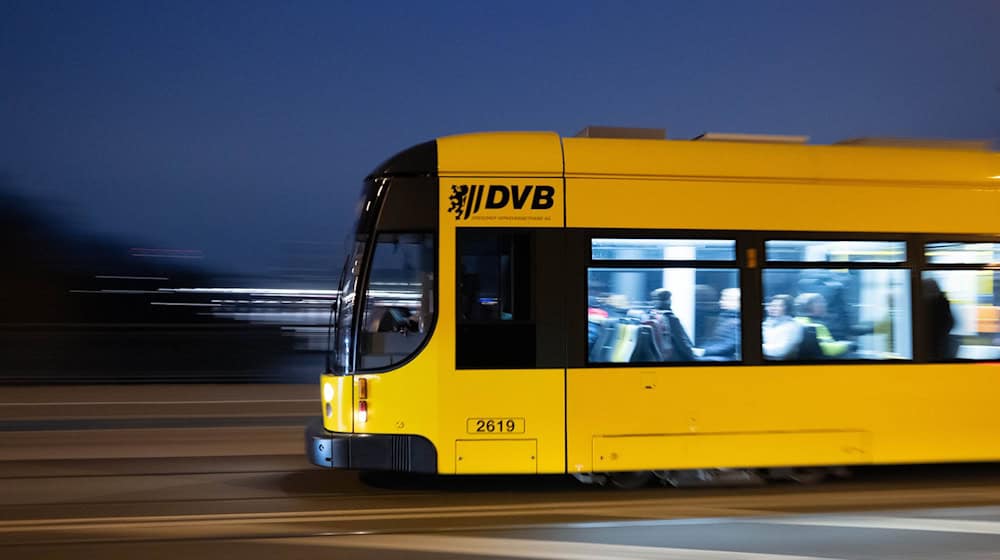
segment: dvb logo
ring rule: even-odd
[[[555,191],[554,187],[543,185],[478,185],[456,185],[452,184],[452,193],[449,198],[450,204],[448,211],[455,214],[455,220],[466,219],[479,212],[481,208],[492,209],[501,209],[511,207],[516,210],[520,210],[527,206],[530,199],[530,210],[545,210],[553,207]]]

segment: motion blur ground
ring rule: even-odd
[[[479,557],[502,558],[750,558],[757,560],[789,560],[793,558],[984,558],[996,553],[995,536],[1000,529],[1000,481],[996,465],[870,469],[849,480],[816,487],[784,486],[685,490],[658,488],[624,492],[582,487],[567,477],[382,478],[376,487],[361,482],[357,473],[321,471],[305,467],[298,457],[277,454],[261,456],[63,461],[0,461],[0,552],[10,558],[161,558],[268,557],[399,558]]]
[[[304,385],[176,385],[0,387],[0,429],[3,433],[0,455],[2,461],[49,460],[71,464],[81,460],[174,457],[215,457],[281,454],[300,449],[298,431],[293,429],[312,413],[315,406],[312,387]]]
[[[1000,464],[866,468],[850,477],[812,486],[777,484],[765,486],[679,489],[652,485],[630,492],[581,485],[566,475],[465,477],[412,476],[314,469],[301,455],[301,421],[315,412],[315,387],[298,385],[198,385],[0,387],[0,556],[7,558],[274,558],[311,558],[318,554],[333,558],[658,558],[786,560],[793,558],[982,558],[997,554],[996,535],[1000,530]]]

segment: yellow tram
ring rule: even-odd
[[[798,138],[707,134],[693,141],[652,138],[649,129],[589,129],[578,138],[546,133],[486,133],[445,137],[405,150],[381,164],[364,182],[353,249],[344,266],[334,324],[332,368],[321,377],[322,416],[306,430],[306,451],[313,464],[334,468],[450,474],[570,473],[584,480],[635,481],[688,469],[759,469],[769,472],[817,466],[1000,460],[1000,176],[1000,155],[979,144],[865,139],[829,145],[807,145]]]

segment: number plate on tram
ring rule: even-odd
[[[487,433],[491,434],[512,433],[523,433],[525,430],[525,418],[499,418],[471,418],[467,419],[467,432],[471,434],[480,434]]]

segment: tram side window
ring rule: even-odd
[[[457,369],[480,368],[530,368],[535,366],[535,326],[533,321],[532,278],[533,270],[531,232],[512,232],[483,229],[459,230],[457,238],[457,270],[456,365]]]
[[[593,238],[591,242],[591,266],[588,270],[588,362],[592,364],[611,363],[645,363],[732,362],[742,360],[742,335],[740,278],[736,263],[735,239],[635,238]]]
[[[732,362],[742,360],[741,299],[738,268],[699,268],[683,267],[643,268],[613,268],[593,267],[588,272],[588,361],[593,364],[618,363]]]
[[[762,329],[762,350],[765,359],[773,361],[801,361],[847,359],[891,360],[912,358],[910,271],[904,267],[906,253],[905,242],[891,241],[801,241],[780,240],[765,242],[767,263],[839,263],[835,269],[828,264],[798,268],[766,268],[762,273],[765,314]],[[866,263],[886,263],[877,269]]]
[[[926,255],[929,266],[944,268],[922,272],[921,300],[924,310],[926,343],[931,361],[964,360],[1000,360],[1000,272],[995,265],[1000,262],[1000,243],[931,243],[926,246]],[[948,269],[949,265],[980,265],[967,269]]]
[[[530,319],[531,302],[530,285],[530,240],[527,235],[509,234],[497,234],[470,232],[461,235],[458,260],[459,288],[459,321],[509,321]]]

